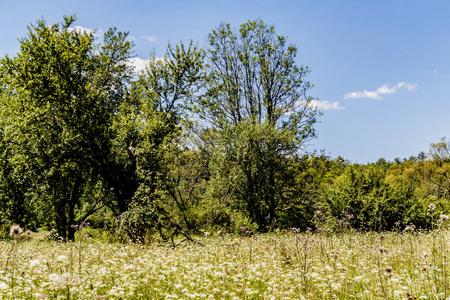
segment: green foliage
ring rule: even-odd
[[[70,27],[75,21],[75,17],[65,17],[64,22],[48,26],[43,19],[29,27],[28,36],[21,40],[20,52],[13,58],[5,57],[1,63],[3,85],[9,93],[2,100],[2,115],[5,119],[5,137],[14,154],[8,161],[13,162],[17,168],[27,170],[20,175],[32,176],[33,187],[29,189],[31,199],[38,197],[42,201],[39,205],[48,209],[48,218],[56,220],[56,226],[66,239],[66,233],[73,239],[73,232],[69,226],[74,223],[75,207],[80,204],[80,200],[87,182],[100,179],[104,169],[105,159],[108,155],[111,137],[109,127],[122,98],[124,83],[129,79],[127,62],[131,45],[126,39],[127,34],[111,29],[105,33],[103,44],[96,44],[93,34],[75,30]]]
[[[182,124],[185,115],[184,106],[194,95],[198,88],[198,82],[202,80],[203,51],[191,43],[187,48],[182,44],[175,47],[170,46],[164,59],[152,58],[144,73],[132,84],[127,101],[121,108],[118,121],[114,126],[118,135],[114,142],[120,148],[128,152],[122,159],[126,168],[130,166],[132,174],[136,177],[136,186],[129,209],[121,215],[121,229],[129,233],[134,238],[157,230],[163,239],[167,239],[180,232],[187,236],[193,230],[197,228],[199,214],[193,212],[198,204],[197,196],[194,192],[197,188],[202,170],[191,153],[184,149],[182,137],[184,131]]]
[[[289,182],[282,177],[285,173],[289,163],[285,158],[297,147],[292,141],[292,133],[288,131],[275,130],[270,124],[266,123],[261,125],[248,121],[243,121],[228,130],[221,131],[216,137],[216,147],[210,164],[212,173],[214,177],[209,183],[208,187],[210,195],[215,198],[225,198],[231,207],[236,211],[240,211],[258,225],[260,230],[267,230],[267,226],[276,219],[275,209],[287,204],[290,199],[286,196],[286,192],[289,187]],[[270,148],[275,144],[278,149],[274,151]]]
[[[340,175],[345,167],[349,163],[340,158],[333,160],[323,154],[312,153],[293,158],[290,162],[289,172],[284,175],[294,181],[289,191],[291,199],[289,205],[286,205],[279,213],[279,226],[283,228],[297,228],[303,230],[314,227],[315,220],[313,217],[320,204],[323,202],[324,192],[329,185],[333,183],[334,179]]]
[[[333,180],[331,184],[326,185],[322,192],[322,201],[317,205],[326,213],[328,217],[336,221],[345,220],[351,215],[351,226],[358,229],[379,230],[389,230],[413,224],[419,228],[432,228],[432,222],[428,209],[430,204],[437,206],[441,213],[447,213],[450,209],[448,196],[440,192],[440,186],[433,184],[433,179],[430,179],[429,169],[434,167],[436,162],[418,160],[412,161],[408,160],[400,164],[379,163],[366,165],[350,165],[344,168],[341,174]],[[433,176],[440,176],[432,172]]]
[[[235,32],[229,24],[222,24],[208,35],[206,50],[192,43],[169,46],[163,59],[152,55],[145,71],[135,75],[129,65],[132,43],[127,41],[127,34],[110,28],[99,43],[93,33],[72,29],[75,18],[71,16],[60,23],[49,25],[43,20],[29,26],[28,35],[20,41],[20,52],[14,56],[0,59],[0,229],[4,230],[15,223],[27,228],[57,228],[58,239],[74,239],[75,230],[70,225],[88,222],[111,233],[100,237],[108,241],[129,240],[140,242],[156,239],[174,242],[180,234],[186,241],[203,232],[222,227],[233,233],[246,233],[284,228],[327,230],[357,229],[362,230],[396,230],[412,224],[422,228],[434,228],[436,219],[450,210],[450,165],[448,140],[431,145],[430,153],[391,162],[381,159],[370,165],[353,164],[341,158],[332,159],[322,154],[302,154],[304,144],[316,136],[314,126],[319,114],[307,92],[312,86],[305,78],[311,70],[296,64],[297,48],[260,20],[246,22]],[[95,235],[103,235],[90,228]]]
[[[229,204],[233,209],[240,211],[258,225],[260,231],[266,231],[276,222],[278,211],[284,209],[293,199],[288,191],[293,182],[287,175],[289,171],[290,159],[301,147],[303,143],[315,135],[313,127],[318,113],[310,104],[312,99],[305,94],[312,85],[303,78],[310,72],[307,67],[297,67],[295,63],[297,48],[292,45],[287,46],[285,37],[276,35],[274,28],[259,20],[242,24],[238,32],[231,31],[229,24],[222,24],[208,36],[209,47],[206,54],[208,65],[208,79],[206,83],[206,93],[195,102],[194,110],[203,121],[203,132],[207,132],[210,137],[204,141],[213,158],[211,164],[211,178],[208,188],[210,194],[217,199],[230,197]]]

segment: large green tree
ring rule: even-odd
[[[47,209],[46,216],[57,221],[56,225],[63,238],[73,238],[73,231],[70,226],[75,223],[75,210],[88,184],[95,186],[92,182],[107,179],[105,175],[109,172],[108,159],[111,148],[112,132],[110,128],[116,113],[123,99],[123,93],[130,76],[130,70],[127,62],[132,44],[126,40],[127,34],[111,29],[106,32],[101,43],[97,43],[94,33],[70,28],[76,18],[70,15],[61,23],[49,25],[43,20],[29,26],[29,35],[20,41],[20,50],[16,56],[2,58],[0,66],[2,73],[2,86],[7,92],[2,95],[2,110],[4,137],[12,150],[15,164],[27,169],[34,177],[35,186],[28,192],[40,195],[41,207]]]
[[[203,78],[203,51],[191,43],[187,47],[182,43],[175,46],[169,46],[163,59],[152,55],[149,63],[136,81],[133,82],[124,102],[121,107],[113,127],[117,134],[113,142],[116,146],[114,155],[118,164],[123,165],[116,177],[122,184],[126,183],[134,188],[131,204],[121,218],[122,227],[136,240],[152,229],[157,229],[164,240],[179,232],[186,233],[195,226],[191,225],[196,221],[189,220],[186,211],[190,209],[185,202],[190,195],[185,193],[185,187],[188,180],[181,174],[190,173],[183,170],[186,158],[185,145],[183,141],[186,119],[185,104],[195,97],[199,88],[199,83]],[[197,167],[193,165],[186,167],[196,169]]]
[[[232,30],[230,24],[222,24],[208,35],[209,46],[206,52],[209,76],[204,96],[200,97],[194,107],[208,131],[215,135],[213,149],[218,156],[215,160],[216,183],[222,182],[223,193],[232,193],[235,198],[234,202],[237,206],[246,210],[252,220],[257,223],[260,230],[264,230],[276,220],[278,210],[290,200],[285,191],[288,184],[283,175],[289,167],[289,160],[301,147],[304,143],[315,136],[314,125],[318,112],[311,104],[312,99],[307,93],[312,85],[304,79],[310,71],[308,67],[298,67],[296,63],[297,46],[287,44],[286,38],[276,34],[273,26],[269,26],[260,20],[255,20],[241,25],[238,31]]]

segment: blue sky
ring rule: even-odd
[[[116,1],[76,0],[72,1],[50,0],[0,0],[0,55],[14,55],[19,49],[19,38],[26,36],[28,25],[43,17],[51,24],[61,21],[63,15],[77,14],[78,19],[75,25],[103,31],[114,26],[123,31],[129,31],[135,42],[135,55],[146,60],[153,49],[159,57],[163,55],[168,41],[175,43],[192,39],[204,45],[207,34],[221,22],[227,22],[236,28],[244,22],[258,18],[271,25],[275,25],[277,33],[288,37],[288,41],[298,46],[299,50],[297,61],[299,65],[307,65],[313,70],[307,79],[316,86],[309,93],[316,98],[324,114],[317,125],[318,139],[310,142],[309,150],[322,149],[332,157],[341,156],[355,162],[363,163],[376,161],[380,156],[390,160],[407,157],[428,151],[430,143],[439,141],[441,137],[449,136],[450,88],[450,1],[344,1],[263,0],[217,1]]]

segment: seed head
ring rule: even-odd
[[[13,225],[10,230],[10,235],[16,238],[19,237],[22,232],[22,230],[20,226],[18,225]]]
[[[411,231],[411,232],[415,230],[416,226],[413,224],[406,226],[404,230],[404,232],[406,232]]]
[[[385,269],[385,270],[387,273],[391,273],[393,269],[392,268],[391,266],[387,266]]]
[[[378,251],[381,253],[385,253],[389,251],[385,248],[381,247],[380,248],[379,246]]]

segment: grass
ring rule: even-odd
[[[289,233],[257,235],[249,237],[221,236],[202,238],[201,243],[183,243],[175,248],[166,245],[152,244],[146,245],[105,243],[92,239],[85,239],[81,242],[63,243],[33,239],[14,242],[0,242],[0,299],[205,299],[440,299],[449,298],[447,257],[450,232],[437,230],[430,233],[412,231],[400,233],[364,233],[350,232],[337,235]]]

